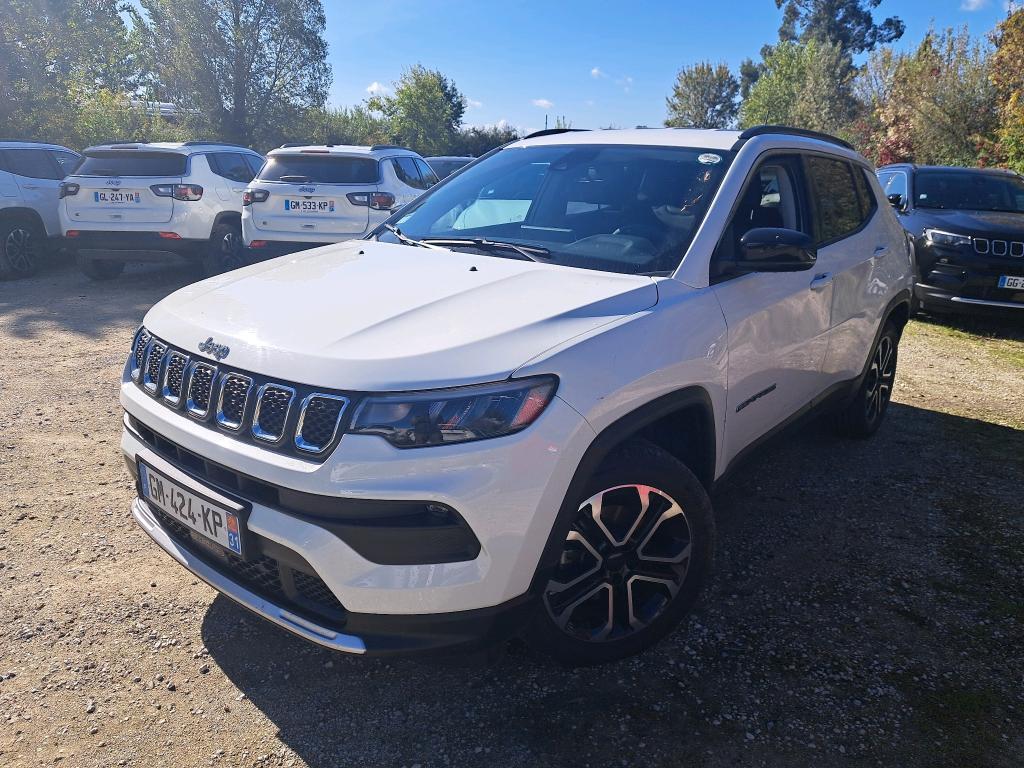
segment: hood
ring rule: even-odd
[[[917,208],[917,212],[922,218],[924,226],[938,228],[961,234],[983,237],[1000,237],[1004,239],[1024,238],[1024,214],[1007,212],[936,209],[934,210]]]
[[[656,304],[658,295],[655,281],[647,277],[622,275],[453,251],[429,249],[359,240],[320,248],[258,264],[185,287],[153,306],[143,322],[155,335],[193,355],[207,338],[230,349],[224,365],[298,383],[342,390],[382,391],[440,387],[505,379],[525,361],[575,336]]]

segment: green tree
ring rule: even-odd
[[[461,125],[467,102],[454,83],[438,71],[416,65],[404,71],[394,86],[394,94],[375,96],[367,100],[367,106],[373,112],[378,113],[387,124],[393,141],[413,148],[422,154],[433,155],[443,154],[452,142]]]
[[[740,88],[739,84],[725,63],[713,64],[706,61],[689,66],[685,66],[679,72],[671,95],[666,99],[668,114],[665,125],[670,127],[727,128],[734,124],[738,108],[736,100]]]
[[[807,42],[832,43],[838,45],[842,53],[847,56],[872,50],[879,45],[892,42],[900,38],[905,30],[905,24],[897,17],[889,17],[879,23],[874,20],[873,10],[879,6],[882,0],[775,0],[776,7],[783,10],[783,18],[779,31],[780,42]]]
[[[995,47],[991,62],[990,79],[997,93],[999,125],[997,130],[998,152],[1010,167],[1024,173],[1024,9],[1019,8],[1009,13],[1005,20],[998,25],[990,37]]]
[[[88,99],[102,91],[127,94],[139,86],[141,68],[137,43],[121,15],[118,0],[0,0],[0,134],[45,139],[75,146],[80,145],[76,117],[80,99]]]
[[[250,146],[279,144],[285,124],[301,119],[308,109],[323,108],[333,74],[326,60],[325,17],[321,0],[139,0],[145,13],[136,13],[136,24],[144,30],[161,98],[183,109],[193,130]]]
[[[509,126],[491,126],[481,127],[475,126],[468,128],[464,128],[457,132],[446,154],[478,157],[494,148],[520,138],[519,132]]]
[[[740,107],[740,124],[744,127],[760,124],[782,124],[843,135],[848,133],[855,113],[856,105],[852,95],[852,75],[844,65],[846,58],[840,47],[833,43],[811,41],[805,44],[786,42],[775,46],[764,61],[764,70]]]

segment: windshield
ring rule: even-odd
[[[536,248],[548,263],[622,273],[655,275],[673,273],[686,251],[732,158],[730,153],[714,150],[644,146],[557,145],[506,148],[468,169],[419,199],[394,222],[405,237],[420,240],[476,239]],[[495,256],[517,258],[515,250],[443,243],[447,247],[464,247]],[[388,242],[400,241],[393,232],[380,232],[378,239]]]
[[[268,158],[259,175],[258,179],[262,181],[277,181],[328,184],[376,184],[380,178],[377,159],[363,157],[335,156],[308,154],[310,155],[275,155]]]
[[[175,177],[184,175],[186,171],[187,157],[182,154],[171,152],[145,152],[133,150],[114,151],[102,151],[87,152],[75,175],[81,176],[135,176],[158,177]]]
[[[917,208],[1009,212],[1024,213],[1024,180],[1016,176],[979,172],[975,173],[932,171],[918,171],[915,182],[915,204]]]

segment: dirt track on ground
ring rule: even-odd
[[[600,669],[564,670],[517,646],[491,667],[460,667],[342,657],[300,641],[251,616],[190,576],[154,546],[127,514],[133,491],[119,453],[118,381],[132,332],[151,303],[192,278],[182,269],[135,269],[110,284],[91,283],[71,269],[51,269],[32,279],[0,286],[0,766],[128,766],[660,766],[1020,766],[1024,757],[1024,334],[991,324],[959,327],[913,322],[903,340],[895,401],[880,434],[864,443],[838,440],[822,424],[811,424],[765,449],[715,500],[720,532],[718,567],[710,592],[688,623],[655,649],[635,659]]]

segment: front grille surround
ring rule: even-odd
[[[141,330],[134,339],[129,366],[135,385],[166,407],[179,412],[205,427],[247,443],[321,464],[343,437],[352,409],[353,395],[270,378],[259,374],[234,369],[174,347]],[[139,372],[135,372],[140,338],[146,338]]]
[[[1008,255],[1014,258],[1024,258],[1024,241],[1012,241],[1005,239],[997,239],[973,237],[974,248],[976,252],[982,255],[990,255],[1000,257],[1004,257]]]
[[[228,373],[221,378],[220,389],[218,399],[216,419],[217,423],[224,428],[233,431],[238,431],[246,417],[246,412],[253,383],[252,378],[241,374],[233,373]]]
[[[132,379],[138,383],[146,353],[149,343],[152,338],[151,334],[144,328],[140,328],[136,333],[133,340],[130,371]]]

